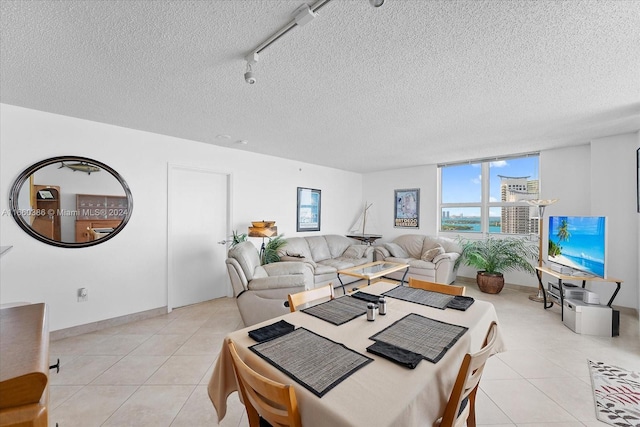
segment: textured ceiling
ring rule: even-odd
[[[372,8],[367,0],[333,0],[318,11],[318,17],[304,27],[296,27],[263,52],[256,67],[257,84],[244,83],[245,55],[292,19],[292,13],[303,1],[17,1],[1,0],[0,102],[34,109],[359,172],[513,154],[588,142],[592,138],[640,129],[640,1],[427,1],[387,0],[381,8]]]

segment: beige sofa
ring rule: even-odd
[[[228,272],[238,307],[245,326],[249,326],[291,312],[286,304],[288,294],[304,291],[308,285],[313,283],[312,273],[307,265],[301,262],[274,263],[261,265],[258,251],[251,242],[246,241],[239,244],[229,250],[226,262]]]
[[[334,287],[340,287],[336,271],[372,262],[374,249],[370,246],[360,244],[345,236],[329,234],[304,237],[296,237],[288,238],[286,244],[278,251],[281,261],[302,261],[307,265],[313,276],[312,287],[319,287],[332,282]],[[350,276],[341,276],[343,283],[347,284],[360,279]]]
[[[409,270],[406,278],[412,277],[416,279],[446,284],[451,284],[456,278],[455,261],[460,257],[461,249],[457,243],[452,239],[447,238],[414,234],[400,235],[390,243],[381,243],[375,246],[374,256],[376,261],[399,262],[409,264]],[[387,275],[388,277],[401,280],[405,270]]]

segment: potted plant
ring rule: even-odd
[[[461,255],[456,261],[456,268],[461,263],[478,269],[476,280],[479,288],[483,293],[498,294],[504,286],[504,273],[510,270],[519,270],[531,273],[536,273],[531,261],[537,259],[538,252],[537,248],[524,239],[511,237],[503,238],[496,238],[491,236],[482,240],[473,240],[459,239],[459,243],[462,249]]]
[[[247,240],[247,235],[246,233],[238,234],[237,229],[233,231],[232,241],[230,247],[232,248],[236,246],[238,244]]]
[[[278,254],[278,250],[283,247],[286,243],[286,239],[284,239],[284,235],[279,235],[269,239],[265,246],[262,263],[267,264],[277,262],[281,260]]]

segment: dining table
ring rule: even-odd
[[[242,360],[257,372],[280,383],[293,384],[297,399],[303,426],[323,427],[358,426],[431,426],[443,413],[465,354],[478,351],[482,346],[491,323],[499,323],[494,306],[489,302],[468,298],[472,303],[465,309],[435,307],[402,299],[398,283],[385,279],[357,291],[369,296],[386,294],[386,315],[377,314],[374,321],[367,320],[367,314],[361,314],[339,324],[325,320],[310,311],[297,311],[227,334],[221,348],[208,384],[208,393],[220,421],[226,416],[227,400],[238,388],[227,343],[233,341]],[[307,356],[309,360],[297,360],[303,364],[327,366],[326,370],[341,369],[343,364],[354,363],[353,357],[360,358],[362,362],[329,387],[320,393],[301,383],[290,370],[276,367],[267,351],[295,352],[299,349],[286,349],[286,343],[277,343],[275,339],[261,344],[250,336],[250,332],[270,327],[279,323],[290,325],[296,332],[311,338],[337,344],[338,353],[329,352]],[[444,348],[437,358],[421,360],[413,369],[368,351],[380,335],[404,325],[411,319],[430,322],[459,330],[454,343]],[[504,339],[499,328],[494,353],[505,351]],[[415,333],[417,342],[431,339],[427,329],[418,329]],[[348,295],[337,298],[356,298]],[[265,350],[259,355],[258,348]]]

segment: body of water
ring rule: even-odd
[[[467,217],[465,218],[450,218],[442,219],[442,231],[453,231],[474,233],[481,232],[481,219],[478,217]],[[489,229],[489,233],[497,233],[501,232],[501,217],[490,217],[489,220],[490,224]]]

